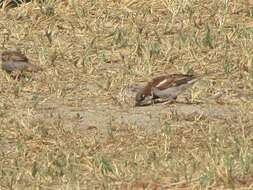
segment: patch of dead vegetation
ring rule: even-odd
[[[0,34],[1,50],[11,47],[20,47],[33,63],[43,68],[44,72],[28,76],[19,81],[14,81],[5,72],[0,72],[0,154],[0,184],[2,189],[33,189],[38,188],[47,189],[72,188],[89,189],[157,189],[248,188],[252,188],[252,64],[252,13],[253,4],[249,1],[242,2],[236,1],[128,1],[53,1],[45,0],[40,3],[36,1],[22,4],[16,8],[0,11]],[[210,74],[179,98],[180,103],[139,108],[132,107],[132,95],[126,94],[127,90],[159,74],[170,73],[187,73]]]

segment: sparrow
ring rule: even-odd
[[[192,86],[195,82],[199,80],[199,77],[193,75],[183,74],[172,74],[170,75],[164,75],[153,78],[144,88],[140,89],[138,93],[136,94],[135,101],[136,101],[135,106],[139,106],[148,105],[154,103],[156,103],[156,100],[172,101],[176,100],[178,95],[179,95],[183,92],[188,88]]]
[[[2,63],[1,68],[2,66],[2,70],[6,71],[8,73],[12,73],[10,74],[16,78],[16,79],[20,77],[20,75],[24,72],[35,72],[40,71],[43,69],[38,66],[31,63],[30,62],[28,58],[18,49],[14,48],[11,49],[3,52],[2,51],[1,57]]]
[[[23,3],[27,3],[31,1],[32,0],[3,0],[1,1],[0,2],[0,7],[7,8],[7,9],[11,8],[15,8],[16,7],[20,4]]]

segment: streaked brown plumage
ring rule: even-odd
[[[20,50],[15,48],[12,48],[12,49],[2,52],[2,56],[1,58],[3,62],[14,61],[23,61],[28,62],[28,58],[23,54],[22,54]]]
[[[175,100],[180,93],[181,93],[193,84],[199,79],[193,75],[177,74],[173,74],[171,75],[164,75],[153,78],[152,81],[148,82],[146,86],[137,93],[136,98],[136,106],[146,105],[146,104],[150,103],[154,100],[159,98],[164,99]]]
[[[2,53],[1,55],[2,65],[1,64],[2,70],[3,70],[9,73],[14,73],[19,75],[23,73],[24,72],[35,72],[43,70],[38,66],[31,63],[30,63],[29,59],[19,50],[14,48],[3,52]]]
[[[20,4],[23,3],[27,3],[31,1],[32,0],[3,0],[1,1],[0,2],[0,8],[4,7],[2,8],[7,9],[8,9],[16,7]]]

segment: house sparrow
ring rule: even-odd
[[[3,0],[1,1],[0,2],[0,7],[7,8],[7,9],[16,7],[20,4],[23,3],[27,3],[31,1],[32,0]]]
[[[168,101],[168,100],[172,101],[177,99],[177,96],[183,92],[189,87],[193,85],[199,78],[193,75],[179,74],[173,74],[171,75],[163,75],[152,79],[152,81],[148,82],[148,84],[137,93],[135,99],[136,103],[135,106],[139,106],[148,105],[152,103],[155,103],[155,100],[163,100]]]
[[[4,70],[9,73],[17,79],[23,72],[36,72],[42,70],[39,66],[35,65],[30,63],[27,57],[23,54],[22,54],[20,50],[14,48],[7,51],[2,52],[1,58],[2,62],[2,70]]]

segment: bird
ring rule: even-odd
[[[42,68],[34,64],[30,63],[30,62],[26,55],[22,53],[19,49],[15,48],[12,48],[8,50],[2,52],[1,57],[2,64],[1,66],[2,70],[3,70],[15,77],[15,79],[18,79],[23,72],[34,72],[41,71],[42,69]]]
[[[31,1],[32,0],[3,0],[1,1],[0,2],[0,8],[4,7],[2,8],[7,9],[18,7],[17,6],[22,3],[27,3]]]
[[[168,75],[164,75],[158,76],[154,78],[149,82],[147,84],[145,87],[140,89],[137,93],[135,99],[135,106],[140,106],[149,105],[153,103],[156,103],[156,100],[172,101],[176,100],[178,95],[179,95],[194,84],[194,83],[198,81],[200,77],[194,75],[188,74],[166,74]]]

